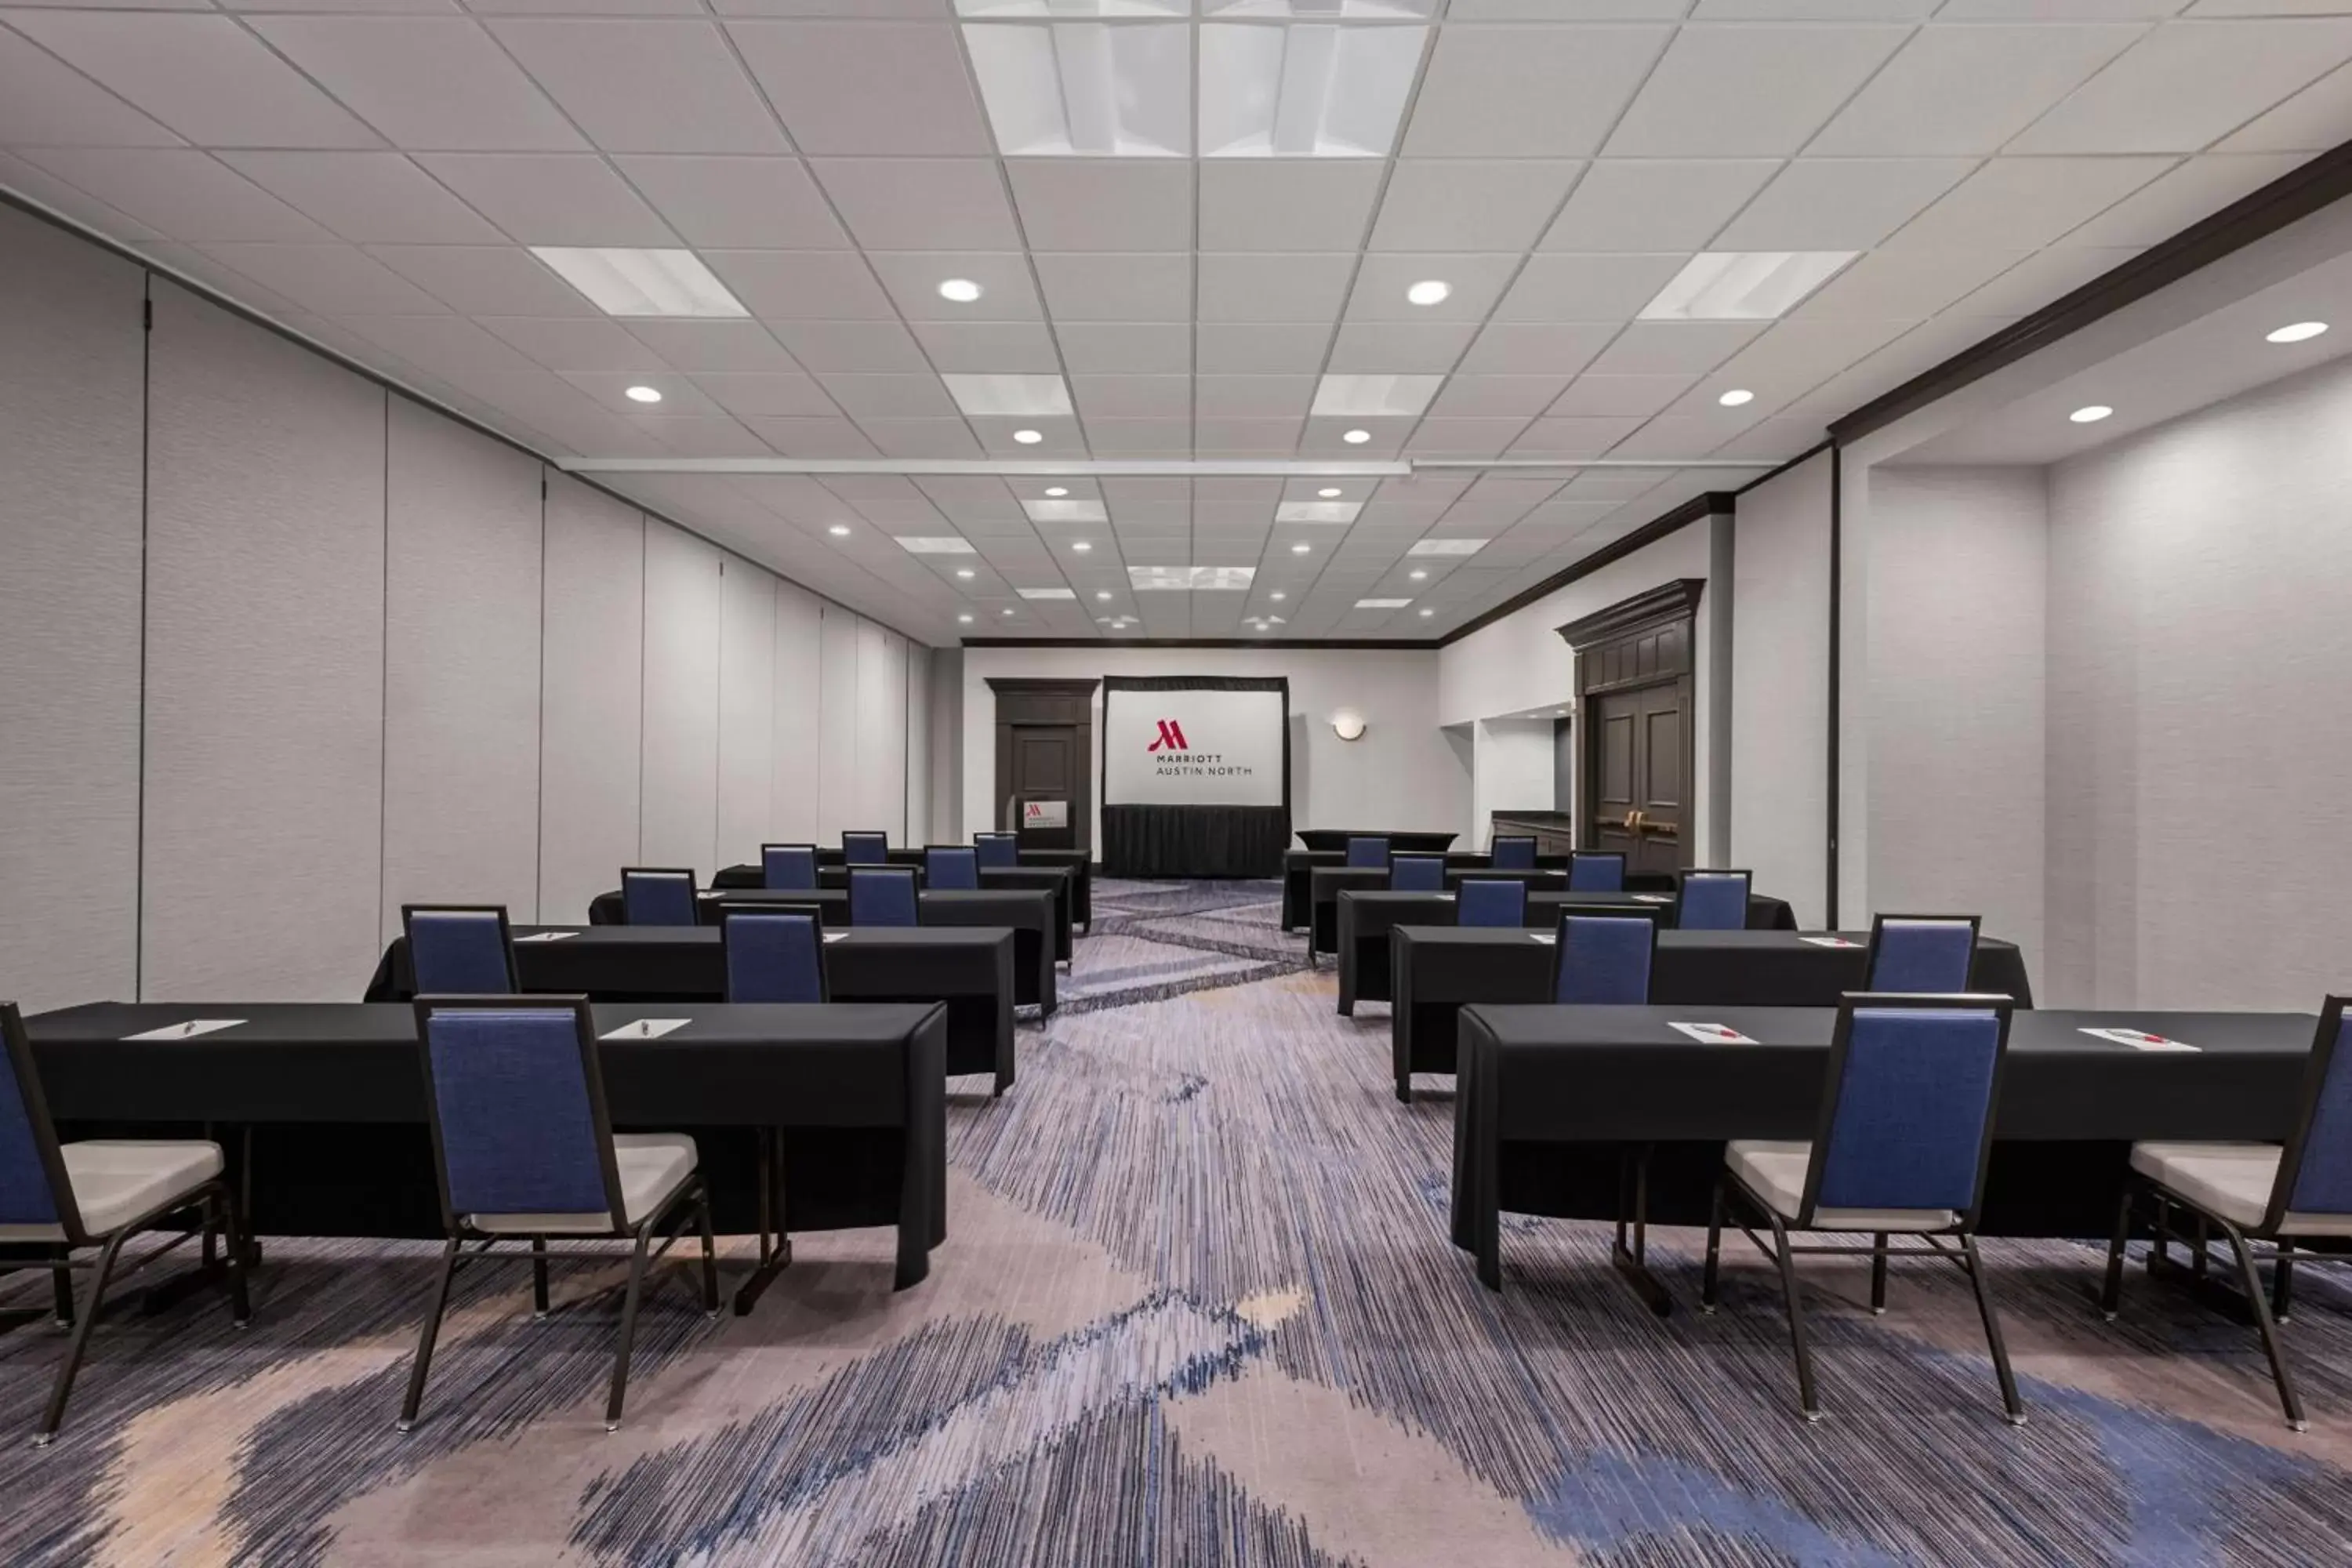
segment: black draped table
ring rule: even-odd
[[[1393,999],[1391,931],[1401,926],[1454,926],[1458,916],[1458,893],[1396,892],[1376,888],[1369,889],[1342,889],[1337,901],[1335,949],[1339,957],[1339,1013],[1351,1016],[1355,1003]],[[1557,883],[1531,883],[1523,918],[1524,929],[1555,933],[1562,913],[1572,912],[1620,917],[1640,914],[1663,923],[1672,919],[1672,895],[1638,892],[1569,893]],[[1782,900],[1750,894],[1748,929],[1795,931],[1793,910]],[[1469,1000],[1517,1001],[1539,999],[1514,995],[1464,998]]]
[[[1297,830],[1296,836],[1307,850],[1340,852],[1343,856],[1349,840],[1357,837],[1383,837],[1389,840],[1391,851],[1412,852],[1446,852],[1460,835],[1453,832],[1411,831],[1390,831],[1359,829],[1307,828]]]
[[[1073,956],[1073,927],[1091,925],[1091,891],[1085,854],[1079,851],[1024,851],[1024,863],[1017,867],[979,868],[982,890],[1039,890],[1054,895],[1055,922],[1053,929],[1055,959],[1067,963]],[[711,890],[727,891],[763,889],[764,869],[757,865],[739,864],[720,868],[712,878]],[[820,850],[819,879],[822,889],[846,890],[848,868],[836,850]],[[921,886],[922,850],[896,848],[889,851],[889,865],[915,868]],[[1070,857],[1070,862],[1044,860],[1045,856]]]
[[[942,1004],[947,1011],[942,1071],[948,1076],[991,1073],[999,1095],[1014,1081],[1014,931],[1000,926],[969,927],[933,924],[912,928],[856,927],[825,932],[823,958],[829,995],[834,1003]],[[726,991],[720,931],[716,926],[515,927],[517,975],[523,992],[585,994],[599,1002],[720,1004]],[[368,1002],[404,1001],[415,994],[405,937],[389,944],[364,994]]]
[[[1340,889],[1386,889],[1390,877],[1386,869],[1346,868],[1344,850],[1309,850],[1286,851],[1284,861],[1281,925],[1285,931],[1308,928],[1312,954],[1334,951],[1336,939],[1335,897]],[[1539,857],[1535,869],[1494,869],[1489,853],[1451,850],[1444,855],[1449,880],[1472,870],[1558,885],[1563,883],[1569,858],[1559,856]],[[1626,879],[1627,891],[1671,892],[1675,883],[1669,875],[1629,873]],[[1318,889],[1315,878],[1322,871],[1343,873],[1326,879]]]
[[[1472,1006],[1462,1013],[1454,1164],[1453,1241],[1476,1256],[1480,1280],[1500,1289],[1500,1212],[1599,1219],[1624,1218],[1621,1181],[1628,1149],[1647,1152],[1646,1219],[1703,1226],[1725,1142],[1735,1138],[1809,1140],[1816,1130],[1835,1011],[1832,1007],[1640,1007]],[[2130,1142],[2137,1140],[2283,1141],[2291,1130],[2316,1019],[2307,1015],[2027,1010],[2014,1013],[1980,1225],[1987,1235],[2106,1237],[2115,1225]],[[2133,1027],[2200,1047],[2194,1051],[2149,1051],[2083,1034],[2085,1027]],[[1672,1022],[1727,1024],[1758,1044],[1699,1043],[1671,1028]]]
[[[1272,876],[1281,862],[1290,833],[1287,806],[1106,805],[1100,808],[1103,863],[1107,875],[1136,879],[1257,879]]]
[[[443,1234],[413,1010],[408,1005],[214,1003],[199,1005],[95,1003],[26,1020],[42,1084],[65,1134],[212,1135],[223,1143],[257,1235],[427,1237]],[[677,1003],[594,1007],[599,1035],[651,1017],[690,1017],[684,1026],[655,1039],[604,1041],[599,1053],[611,1116],[616,1128],[694,1134],[719,1229],[749,1235],[764,1216],[760,1150],[771,1129],[782,1132],[782,1219],[786,1231],[890,1226],[898,1227],[897,1285],[904,1289],[927,1276],[929,1251],[946,1238],[945,1015],[938,1005],[738,1006]],[[144,1042],[123,1037],[197,1019],[226,1019],[235,1026],[187,1038]]]
[[[1551,998],[1557,948],[1543,933],[1486,928],[1398,927],[1392,934],[1397,999],[1391,1005],[1391,1058],[1398,1098],[1410,1100],[1412,1072],[1454,1073],[1459,1012],[1467,1004],[1546,1004]],[[1832,1006],[1865,984],[1866,933],[1818,933],[1854,944],[1843,947],[1819,946],[1793,931],[1659,931],[1649,994],[1657,1004],[1685,1006]],[[2021,1008],[2032,1004],[2021,952],[2010,942],[1986,938],[1979,941],[1971,983],[1978,991],[2011,995]]]

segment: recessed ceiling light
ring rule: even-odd
[[[1434,612],[1433,608],[1428,607],[1424,607],[1419,611],[1419,615],[1423,617],[1429,617],[1433,616]]]
[[[1416,15],[1429,8],[1356,1],[1272,4],[1255,0],[1248,5],[1221,4],[1202,8],[1213,15],[1296,16],[1318,25],[1272,26],[1205,22],[1199,27],[1199,153],[1202,157],[1384,157],[1391,150],[1430,31],[1427,27],[1344,25],[1347,20]]]
[[[663,394],[657,389],[651,386],[639,384],[626,387],[624,395],[630,400],[642,404],[657,404],[663,400]]]
[[[835,524],[830,527],[828,531],[831,534],[837,537],[849,535],[851,530],[846,524]]]
[[[1371,438],[1370,431],[1359,428],[1349,430],[1344,433],[1342,438],[1348,445],[1361,445],[1369,442]]]
[[[971,624],[974,618],[971,615],[968,614],[960,614],[957,617],[960,624]]]
[[[1139,591],[1203,590],[1247,590],[1254,579],[1255,568],[1245,566],[1129,566],[1128,571],[1131,587]]]
[[[1326,487],[1318,489],[1318,494],[1320,499],[1327,500],[1335,500],[1340,498],[1344,492],[1340,487]]]
[[[1025,587],[1016,590],[1024,600],[1074,600],[1076,595],[1075,590],[1066,587]]]
[[[1722,406],[1730,407],[1741,406],[1752,401],[1755,395],[1752,391],[1745,389],[1732,389],[1722,393],[1717,401]]]
[[[2287,344],[2304,342],[2321,335],[2328,330],[2328,324],[2322,321],[2311,321],[2291,324],[2266,334],[2266,341],[2273,343]]]
[[[1486,539],[1465,538],[1431,538],[1417,542],[1409,547],[1406,553],[1411,556],[1466,556],[1475,553],[1488,542]]]
[[[1091,543],[1086,541],[1077,541],[1073,542],[1071,548],[1077,552],[1087,552],[1091,551]]]
[[[974,570],[968,568],[957,569],[955,575],[960,579],[970,580],[975,576]]]
[[[1422,581],[1427,579],[1428,574],[1425,569],[1417,569],[1409,573],[1409,579],[1415,581]]]
[[[966,555],[975,553],[974,546],[960,536],[899,536],[898,542],[910,553]]]
[[[1412,602],[1408,598],[1366,598],[1355,601],[1355,607],[1369,609],[1388,609],[1406,607]]]
[[[1049,6],[960,5],[964,15],[1056,18],[1053,26],[966,25],[965,45],[1000,151],[1007,156],[1191,156],[1192,29],[1183,24],[1105,26],[1091,19],[1090,8],[1057,3]],[[1110,14],[1122,17],[1162,14],[1154,7],[1122,5]],[[835,7],[835,14],[856,14],[860,6]]]
[[[1445,300],[1451,294],[1451,285],[1436,279],[1414,282],[1407,290],[1408,301],[1417,306],[1433,306]]]
[[[971,303],[980,299],[983,291],[981,285],[971,279],[956,278],[944,280],[938,286],[938,292],[943,298],[955,303]]]
[[[1639,313],[1643,320],[1774,320],[1786,313],[1855,258],[1858,251],[1712,253],[1696,254]]]
[[[1013,433],[1013,437],[1015,442],[1024,445],[1034,445],[1041,443],[1045,437],[1038,430],[1025,428],[1017,430]]]
[[[1055,486],[1047,488],[1044,492],[1045,496],[1048,498],[1057,499],[1066,497],[1070,493],[1066,487]]]
[[[1290,552],[1296,555],[1303,555],[1310,552],[1311,545],[1302,542],[1294,544],[1290,548]]]
[[[533,247],[532,253],[606,314],[624,317],[746,317],[750,314],[692,250]]]
[[[2114,414],[2113,408],[2106,405],[2093,405],[2079,408],[2070,415],[2071,421],[2079,424],[2093,424],[2105,419]]]
[[[1286,593],[1277,590],[1271,593],[1269,596],[1274,601],[1277,602],[1284,601],[1286,597]]]
[[[1109,601],[1114,595],[1108,590],[1098,590],[1096,595],[1097,600],[1105,602]]]
[[[1002,616],[1009,617],[1013,616],[1017,613],[1014,608],[1009,606],[1004,608],[1001,612]]]

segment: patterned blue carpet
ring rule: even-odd
[[[2033,1421],[2004,1426],[1965,1283],[1948,1270],[1899,1270],[1886,1317],[1862,1310],[1864,1270],[1809,1259],[1812,1326],[1829,1420],[1798,1424],[1776,1285],[1729,1247],[1723,1312],[1654,1320],[1612,1275],[1600,1226],[1512,1219],[1505,1296],[1485,1292],[1445,1237],[1452,1099],[1442,1079],[1408,1108],[1390,1096],[1385,1008],[1338,1019],[1331,978],[1277,931],[1271,884],[1106,885],[1052,1028],[1024,1027],[1018,1086],[992,1104],[978,1083],[951,1085],[950,1235],[925,1285],[894,1295],[887,1233],[812,1235],[752,1318],[708,1323],[676,1282],[648,1298],[625,1427],[609,1436],[600,1423],[618,1274],[559,1273],[557,1315],[531,1322],[526,1273],[461,1275],[423,1427],[394,1431],[430,1249],[374,1243],[274,1242],[244,1335],[211,1299],[107,1320],[57,1447],[0,1442],[0,1563],[47,1563],[1338,1565],[1696,1564],[2341,1564],[2352,1557],[2352,1297],[2328,1274],[2307,1270],[2288,1338],[2315,1426],[2299,1437],[2281,1426],[2252,1333],[2132,1274],[2120,1324],[2092,1310],[2097,1247],[1993,1242],[1986,1249]],[[0,1336],[0,1433],[29,1433],[62,1337],[38,1327]],[[1655,1243],[1670,1286],[1695,1299],[1698,1237],[1669,1231]]]

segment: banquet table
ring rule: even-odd
[[[1074,930],[1091,926],[1091,879],[1082,851],[1024,851],[1024,864],[1008,868],[979,868],[978,876],[982,890],[1043,890],[1055,898],[1055,957],[1065,963],[1072,960]],[[759,889],[764,887],[764,868],[752,863],[724,866],[712,876],[711,888],[717,890]],[[837,850],[820,850],[818,876],[823,889],[846,889],[848,868]],[[889,864],[921,869],[924,856],[919,849],[895,848],[889,851]]]

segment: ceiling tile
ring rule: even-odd
[[[1904,321],[1788,319],[1774,324],[1750,345],[1720,367],[1719,374],[1727,384],[1752,390],[1769,405],[1777,405],[1811,388],[1911,329],[1915,322]]]
[[[1318,378],[1311,374],[1221,374],[1200,375],[1195,384],[1196,414],[1202,420],[1303,420],[1315,394]]]
[[[1695,157],[1794,153],[1907,37],[1911,29],[1900,26],[1857,25],[1843,26],[1694,26],[1684,27],[1608,140],[1610,156]]]
[[[884,457],[902,458],[980,458],[983,450],[961,418],[900,419],[866,418],[858,426]]]
[[[1332,344],[1328,368],[1337,373],[1441,374],[1453,369],[1479,331],[1475,321],[1397,324],[1380,322],[1343,324]]]
[[[205,247],[215,259],[273,290],[297,305],[327,315],[372,314],[428,314],[441,308],[436,300],[352,246],[266,245],[217,245]]]
[[[1433,415],[1419,423],[1404,450],[1414,457],[1493,458],[1504,453],[1528,426],[1528,417],[1517,416],[1493,417],[1443,417]]]
[[[491,378],[516,377],[540,387],[541,395],[561,390],[566,402],[574,402],[580,395],[528,358],[471,321],[447,315],[422,317],[361,317],[346,319],[345,326],[409,363],[462,387],[482,386]]]
[[[125,243],[170,244],[159,231],[20,158],[0,153],[0,184],[63,216]],[[324,235],[312,225],[313,237]]]
[[[1710,250],[1749,251],[1864,250],[1873,247],[1974,171],[1977,164],[1969,159],[1805,159],[1789,164],[1708,246]]]
[[[1694,378],[1686,374],[1586,374],[1577,377],[1546,412],[1555,416],[1644,416],[1659,413],[1690,387]]]
[[[178,136],[24,38],[0,27],[0,145],[174,146],[182,143]]]
[[[943,374],[1056,374],[1063,368],[1052,333],[1040,322],[979,322],[916,321],[910,327],[934,367]]]
[[[1921,156],[1991,153],[2141,37],[2144,28],[2124,25],[2042,23],[2031,26],[1931,26],[1921,29],[1807,147],[1816,156]]]
[[[1192,378],[1184,375],[1073,375],[1070,387],[1079,414],[1092,426],[1097,419],[1189,419],[1192,413]]]
[[[821,373],[817,378],[844,411],[853,418],[954,417],[958,412],[954,403],[935,374],[879,374]]]
[[[1634,321],[1587,366],[1591,373],[1612,374],[1700,374],[1725,361],[1758,336],[1767,323],[1749,321],[1721,322]]]
[[[821,320],[803,321],[779,318],[766,321],[771,331],[799,364],[813,372],[915,373],[929,368],[919,348],[906,328],[896,321]]]
[[[810,167],[832,198],[856,241],[866,247],[888,250],[956,249],[980,251],[1008,251],[1021,248],[1021,237],[995,164],[983,159],[813,159]]]
[[[693,377],[696,385],[714,402],[734,416],[748,417],[829,417],[839,413],[835,405],[813,378],[795,373],[705,373]]]
[[[2049,243],[2168,170],[2173,161],[2159,157],[2004,157],[1993,160],[1887,240],[1890,247],[2035,249]]]
[[[780,153],[787,150],[782,132],[716,24],[699,21],[595,18],[500,21],[490,25],[492,33],[597,146],[610,153]]]
[[[1192,258],[1185,254],[1118,255],[1107,253],[1040,254],[1033,258],[1049,311],[1055,321],[1184,321],[1192,318]]]
[[[652,155],[616,158],[620,172],[689,245],[740,248],[814,249],[847,247],[850,242],[816,184],[799,160],[784,157]]]
[[[1326,324],[1293,323],[1234,324],[1202,321],[1198,328],[1198,368],[1202,373],[1259,374],[1312,374],[1322,370],[1334,338],[1331,327]]]
[[[558,247],[675,247],[678,239],[602,159],[590,155],[495,153],[428,153],[418,158],[428,171],[522,245]]]
[[[20,154],[26,161],[162,233],[186,243],[330,241],[329,232],[204,153],[192,150],[79,148],[26,150]]]
[[[1459,373],[1556,375],[1572,375],[1601,351],[1621,329],[1616,324],[1594,323],[1558,324],[1497,323],[1485,327],[1458,366]]]
[[[749,418],[742,422],[782,456],[804,459],[869,458],[878,456],[877,449],[850,420],[839,418]]]
[[[2352,135],[2352,66],[2334,71],[2219,142],[2215,150],[2224,152],[2321,152],[2332,147]]]
[[[1089,415],[1085,422],[1089,449],[1102,457],[1186,456],[1192,450],[1192,430],[1189,418],[1164,419],[1101,417]]]
[[[583,391],[603,407],[629,418],[634,425],[638,418],[724,418],[718,405],[684,376],[663,373],[638,371],[614,372],[558,372],[561,379]],[[628,387],[646,384],[663,393],[658,416],[626,395]]]
[[[1444,27],[1423,78],[1402,146],[1406,157],[1582,157],[1595,152],[1674,33],[1663,26],[1513,26]]]
[[[1199,320],[1202,321],[1247,321],[1297,322],[1338,316],[1358,258],[1353,254],[1208,254],[1201,257]]]
[[[1213,251],[1350,251],[1363,242],[1385,171],[1381,163],[1352,160],[1320,159],[1203,160],[1199,169],[1200,249]]]
[[[728,23],[728,29],[779,111],[799,150],[812,155],[848,153],[868,156],[986,153],[991,138],[972,90],[959,34],[951,27],[898,22],[749,22]]]
[[[1546,254],[1533,256],[1495,312],[1497,321],[1622,321],[1633,319],[1688,261],[1686,256],[1647,254]]]
[[[636,415],[626,416],[630,426],[647,432],[676,456],[698,458],[765,457],[771,452],[767,445],[734,420],[724,416],[681,416]]]
[[[1972,317],[2024,315],[2034,311],[2130,259],[2140,252],[2131,247],[2080,247],[2066,246],[2043,250],[2027,257],[1981,288],[1965,297],[1953,309],[1955,314]]]
[[[709,250],[701,258],[734,295],[763,321],[803,320],[814,321],[896,320],[897,312],[861,256],[854,252],[821,251]]]
[[[455,310],[472,315],[601,315],[594,306],[527,251],[516,247],[373,246],[368,252]]]
[[[2067,246],[2147,247],[2159,243],[2301,165],[2304,160],[2295,153],[2210,155],[2187,160],[2063,237]]]
[[[1543,412],[1569,383],[1566,375],[1517,375],[1455,374],[1449,379],[1428,411],[1432,419],[1491,419],[1513,416],[1525,420]]]
[[[1189,162],[1092,158],[1008,160],[1006,169],[1028,247],[1041,251],[1180,251],[1193,248],[1193,167]]]
[[[1112,374],[1181,374],[1192,368],[1192,328],[1181,322],[1118,322],[1056,321],[1053,331],[1066,368],[1073,373]]]
[[[2157,29],[2016,138],[2007,150],[2023,154],[2193,152],[2272,107],[2352,57],[2352,18],[2175,24]]]
[[[1474,323],[1484,321],[1521,266],[1520,254],[1433,255],[1371,254],[1362,258],[1345,312],[1350,321],[1459,321]],[[1451,290],[1444,300],[1431,306],[1414,305],[1407,296],[1410,287],[1423,280],[1444,281]]]
[[[62,10],[10,12],[10,25],[183,136],[211,147],[362,148],[380,146],[382,139],[232,19],[216,16]]]
[[[2021,250],[1920,248],[1877,250],[1858,258],[1790,312],[1795,318],[1891,319],[1924,319],[1938,312],[2015,264],[2028,253]]]
[[[224,161],[341,237],[350,241],[425,244],[499,244],[505,237],[404,156],[396,153],[264,151],[223,153]]]
[[[657,353],[670,367],[686,372],[790,373],[799,368],[763,325],[756,321],[646,319],[625,322],[626,329]]]
[[[1044,311],[1032,279],[1028,257],[1019,252],[982,253],[940,251],[897,252],[868,250],[866,256],[903,317],[909,321],[932,320],[946,321],[1042,321]],[[951,279],[979,283],[982,291],[978,300],[959,303],[941,297],[940,283]]]
[[[478,323],[541,364],[555,372],[605,373],[659,372],[671,369],[652,348],[611,320],[578,318],[482,317]]]
[[[1399,163],[1391,177],[1370,241],[1375,251],[1524,251],[1531,247],[1558,213],[1583,164],[1576,162],[1520,159],[1492,161],[1406,159]]]
[[[250,23],[268,41],[398,146],[419,150],[484,151],[564,151],[583,148],[584,142],[560,112],[478,24],[461,18],[270,16]]]
[[[1685,251],[1702,248],[1782,165],[1771,160],[1647,160],[1603,159],[1591,164],[1542,241],[1543,249],[1572,251]]]

